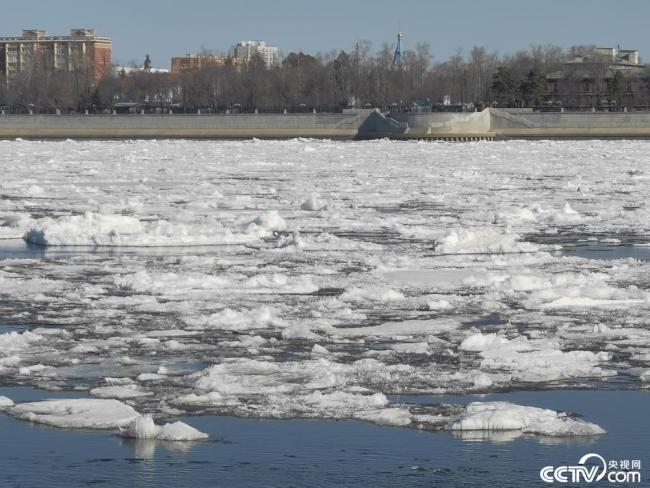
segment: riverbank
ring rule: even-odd
[[[482,112],[464,113],[397,113],[383,114],[375,110],[347,110],[342,113],[262,114],[87,115],[0,115],[0,139],[252,139],[279,139],[302,138],[331,139],[418,139],[464,141],[508,139],[650,139],[650,112],[605,112],[557,113],[523,112],[511,113],[506,110],[488,109]]]

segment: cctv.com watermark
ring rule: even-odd
[[[641,483],[641,460],[619,459],[606,461],[600,454],[589,453],[582,456],[576,465],[546,466],[541,469],[539,474],[541,479],[547,483],[594,483],[600,481],[614,483]]]

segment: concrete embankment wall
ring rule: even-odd
[[[478,113],[391,113],[390,117],[409,126],[404,134],[393,136],[397,138],[424,138],[454,140],[494,139],[509,138],[540,139],[576,138],[650,138],[650,112],[582,112],[578,113],[560,112],[547,113],[527,111],[520,111],[509,112],[504,110],[491,109]]]
[[[491,110],[491,130],[497,137],[512,138],[641,138],[650,137],[650,112],[583,112],[577,113],[559,112],[547,113],[539,112],[517,113],[510,113],[500,110]]]
[[[466,113],[391,113],[387,115],[371,110],[359,110],[342,113],[296,114],[148,115],[0,115],[0,138],[200,138],[223,139],[248,138],[286,138],[303,137],[345,139],[370,139],[374,138],[468,140],[510,138],[650,138],[650,113],[639,112],[627,113],[602,112],[570,113],[509,112],[502,110],[489,109],[482,112]]]
[[[283,138],[306,137],[351,139],[357,136],[359,127],[368,116],[369,111],[364,112],[337,114],[231,114],[209,115],[10,115],[0,116],[0,138],[254,138]]]
[[[408,130],[399,137],[406,138],[423,138],[458,139],[463,140],[470,139],[491,139],[493,135],[491,129],[491,115],[488,111],[468,113],[390,113],[388,117],[408,125]]]

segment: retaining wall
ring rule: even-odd
[[[400,137],[409,138],[423,138],[462,139],[489,138],[493,137],[491,129],[491,116],[489,111],[462,113],[390,113],[389,117],[403,123],[408,124],[408,130]]]
[[[213,138],[282,138],[307,137],[351,139],[357,137],[358,129],[367,116],[366,112],[337,114],[230,114],[208,115],[10,115],[0,116],[0,138]]]
[[[509,113],[505,111],[491,109],[491,129],[498,137],[513,138],[641,138],[650,137],[650,112],[582,112],[578,113],[554,112]]]
[[[490,109],[479,113],[391,113],[387,115],[371,110],[346,111],[340,114],[235,114],[199,115],[0,115],[0,138],[210,138],[215,139],[254,138],[283,138],[306,137],[339,139],[410,138],[460,140],[507,138],[650,138],[650,112],[571,113],[507,112],[503,110]]]

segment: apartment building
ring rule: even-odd
[[[0,74],[11,80],[19,73],[27,69],[33,63],[42,63],[47,69],[58,70],[88,69],[95,82],[111,72],[112,52],[112,42],[110,37],[98,36],[93,29],[71,29],[69,36],[51,36],[42,30],[23,30],[22,36],[8,37],[0,37]]]
[[[229,53],[230,58],[239,60],[243,62],[248,62],[256,55],[262,58],[268,68],[278,65],[280,61],[280,53],[278,47],[271,46],[267,46],[265,41],[260,40],[241,41],[230,48]]]

